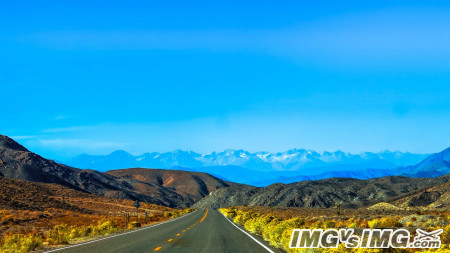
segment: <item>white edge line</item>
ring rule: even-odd
[[[244,233],[256,242],[265,249],[269,252],[274,253],[276,252],[273,251],[269,248],[256,239],[251,235],[239,227],[227,218],[223,213],[219,211],[225,218],[228,221],[234,226]]]
[[[50,251],[43,251],[46,253],[54,252],[68,249],[96,242],[112,238],[128,234],[140,231],[154,227],[167,223],[172,222],[178,219],[186,217],[189,215],[194,213],[198,211],[197,210],[195,211],[190,213],[186,215],[181,216],[177,218],[173,219],[163,222],[153,225],[144,227],[139,229],[134,230],[127,232],[114,235],[103,238],[90,241],[70,246],[52,250]]]

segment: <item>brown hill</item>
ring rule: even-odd
[[[59,185],[54,184],[36,183],[19,180],[0,177],[0,209],[24,210],[41,211],[50,208],[54,208],[79,212],[88,213],[91,211],[71,205],[64,201],[60,196],[71,197],[86,198],[89,194],[69,189]]]
[[[117,170],[105,173],[89,170],[82,170],[57,163],[51,160],[46,159],[30,151],[7,136],[0,135],[0,174],[7,178],[18,179],[27,181],[57,184],[75,190],[112,198],[140,200],[144,202],[173,207],[188,207],[218,188],[227,187],[234,184],[221,180],[205,173],[197,173],[172,170],[132,169]]]
[[[139,168],[131,168],[133,169],[112,170],[105,173],[113,176],[123,183],[131,186],[135,192],[144,195],[161,200],[165,206],[181,206],[185,207],[193,204],[217,189],[237,185],[234,183],[227,182],[205,173],[190,172],[177,170],[147,169]]]
[[[56,225],[67,224],[80,226],[81,225],[97,225],[99,221],[106,219],[112,220],[116,225],[124,226],[124,212],[136,217],[136,209],[133,205],[134,201],[107,198],[71,189],[55,184],[30,182],[17,179],[12,179],[0,177],[0,237],[5,234],[12,234],[43,233]],[[144,217],[144,211],[148,213],[151,218],[148,222],[164,219],[163,212],[168,211],[173,211],[173,209],[146,203],[142,203],[140,210],[141,217]]]
[[[82,170],[59,164],[51,160],[46,159],[30,151],[7,136],[0,135],[0,172],[4,177],[24,180],[33,182],[54,183],[73,189],[105,196],[109,196],[125,198],[139,197],[134,195],[126,185],[122,185],[112,176],[89,170]]]
[[[130,200],[123,200],[108,198],[71,189],[55,184],[30,182],[22,180],[0,177],[0,209],[13,210],[46,211],[44,210],[55,209],[91,214],[94,213],[101,214],[116,209],[131,211],[136,210],[133,206],[134,201]],[[145,203],[142,203],[142,207],[153,210],[173,210],[169,208]]]

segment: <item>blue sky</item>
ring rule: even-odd
[[[294,147],[328,151],[341,150],[352,152],[394,150],[424,153],[438,152],[450,145],[450,5],[444,1],[285,1],[126,1],[1,1],[0,6],[0,76],[1,97],[0,133],[11,136],[32,150],[49,158],[64,159],[81,153],[105,154],[117,149],[123,149],[135,154],[151,151],[191,150],[202,152],[232,148],[253,151],[283,151]]]

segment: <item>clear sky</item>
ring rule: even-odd
[[[352,152],[394,150],[424,153],[438,152],[450,145],[450,4],[446,1],[145,1],[14,1],[0,1],[0,133],[11,136],[32,150],[49,158],[64,159],[81,153],[106,154],[117,149],[123,149],[135,154],[152,151],[193,150],[199,152],[219,151],[229,148],[257,151],[283,151],[294,147],[328,151],[340,150]]]

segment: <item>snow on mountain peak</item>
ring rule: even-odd
[[[133,156],[123,151],[117,151],[105,156],[93,156],[85,155],[77,157],[68,162],[68,164],[83,168],[85,164],[100,164],[105,163],[109,166],[113,165],[120,161],[120,166],[133,167],[164,168],[170,168],[177,166],[188,168],[194,168],[231,165],[235,166],[239,166],[247,169],[269,171],[273,170],[278,171],[292,171],[299,170],[303,168],[314,168],[326,166],[344,166],[361,163],[365,166],[376,166],[389,167],[402,166],[416,163],[423,159],[425,155],[420,155],[408,153],[383,151],[378,153],[365,152],[358,154],[353,154],[341,151],[330,152],[326,151],[319,153],[313,150],[295,148],[282,152],[273,153],[269,152],[258,152],[252,153],[241,149],[237,150],[232,149],[228,149],[218,153],[216,152],[201,154],[191,151],[178,150],[171,152],[160,153],[156,152],[148,153],[138,156]],[[113,162],[106,163],[109,159]]]

